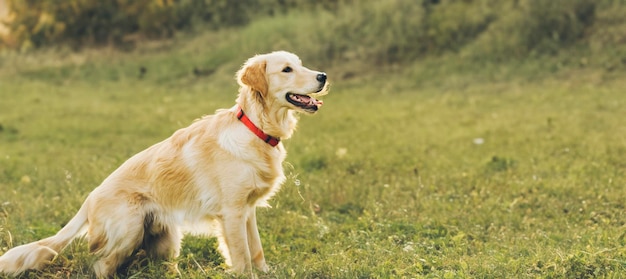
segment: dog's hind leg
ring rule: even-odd
[[[144,223],[145,215],[134,206],[126,204],[117,203],[114,207],[101,207],[98,215],[90,225],[88,234],[90,251],[95,253],[99,258],[94,264],[94,270],[98,278],[110,277],[114,274],[120,265],[124,263],[141,244],[144,236]]]

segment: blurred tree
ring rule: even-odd
[[[102,44],[126,45],[145,38],[162,38],[171,36],[177,31],[197,26],[214,29],[248,24],[254,18],[279,15],[294,10],[324,10],[323,14],[326,20],[315,23],[318,30],[310,30],[311,34],[327,44],[319,46],[329,59],[371,59],[376,63],[396,62],[426,55],[463,51],[472,55],[495,57],[519,57],[531,54],[549,54],[579,42],[589,27],[593,25],[599,3],[616,3],[620,1],[610,0],[390,0],[385,1],[369,0],[321,0],[317,1],[297,0],[163,0],[6,0],[10,6],[12,20],[8,25],[11,35],[18,46],[24,49],[52,44],[66,43],[75,46]]]
[[[237,1],[219,0],[108,0],[104,1],[82,0],[7,0],[13,19],[8,25],[13,35],[23,48],[37,47],[47,44],[66,42],[76,46],[85,44],[122,43],[133,37],[159,38],[171,36],[176,30],[190,28],[194,23],[202,22],[214,28],[225,26],[242,25],[248,23],[251,12],[248,7],[254,6],[260,0],[241,0]]]

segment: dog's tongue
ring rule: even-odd
[[[308,97],[305,97],[309,99],[308,103],[310,104],[308,105],[314,105],[319,106],[323,105],[323,101],[321,100],[320,100],[307,96]]]
[[[319,106],[323,105],[323,101],[315,99],[305,95],[295,95],[295,97],[297,100],[298,101],[309,106]]]

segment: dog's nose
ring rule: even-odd
[[[316,78],[318,82],[325,83],[327,79],[327,75],[325,73],[322,73],[318,74]]]

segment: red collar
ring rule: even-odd
[[[251,131],[258,137],[273,147],[275,147],[280,141],[280,139],[266,134],[253,123],[245,114],[242,108],[240,107],[239,107],[237,115],[238,120],[239,120]]]

